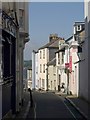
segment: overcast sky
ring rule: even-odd
[[[53,33],[57,33],[59,37],[64,37],[66,39],[72,35],[73,33],[73,26],[74,22],[80,21],[84,21],[84,3],[82,2],[50,2],[33,2],[29,3],[29,28],[30,40],[25,46],[24,55],[24,59],[26,60],[30,60],[32,55],[32,50],[36,50],[40,47],[47,43],[49,40],[49,35]]]

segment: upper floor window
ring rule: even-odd
[[[81,29],[81,25],[78,25],[77,27],[77,31],[80,31]]]
[[[58,53],[58,64],[60,64],[60,53]]]
[[[62,65],[64,62],[64,52],[62,52]]]
[[[30,79],[32,76],[32,71],[30,69]]]
[[[45,59],[45,48],[43,51],[43,59]]]
[[[45,64],[43,64],[43,73],[45,73]]]
[[[40,63],[40,74],[42,71],[42,65]]]
[[[42,57],[42,51],[40,51],[40,60]]]

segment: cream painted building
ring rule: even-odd
[[[48,89],[54,91],[56,90],[56,58],[54,58],[50,61],[49,61],[47,65],[48,65]]]
[[[65,40],[60,40],[59,43],[59,49],[60,50],[56,51],[56,90],[60,91],[60,88],[64,78],[65,81],[64,72],[64,67],[65,69],[64,62],[64,51],[61,52],[60,49],[61,51],[61,46],[65,44]]]
[[[59,46],[58,48],[59,40],[62,38],[59,38],[57,34],[51,34],[49,38],[49,43],[48,43],[42,47],[40,49],[39,47],[38,54],[38,85],[39,89],[48,90],[49,89],[49,85],[48,76],[49,78],[48,73],[48,67],[47,63],[53,59],[54,57],[55,59],[55,52],[58,50]]]

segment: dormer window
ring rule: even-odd
[[[81,29],[81,25],[78,25],[77,27],[77,31],[80,31]]]

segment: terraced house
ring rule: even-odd
[[[38,88],[41,89],[46,90],[51,89],[49,90],[53,89],[53,88],[49,86],[55,86],[54,87],[55,90],[56,88],[56,86],[57,85],[52,85],[55,83],[56,84],[56,80],[55,75],[55,73],[52,73],[52,78],[55,78],[54,80],[52,80],[54,79],[50,80],[50,73],[51,75],[50,71],[51,73],[50,68],[50,66],[51,64],[47,62],[53,61],[55,58],[55,52],[58,50],[59,46],[58,48],[59,41],[63,38],[58,37],[58,35],[56,34],[50,34],[49,39],[49,43],[48,43],[40,48],[38,50]],[[55,66],[54,63],[53,65]],[[53,70],[55,71],[54,68]]]

